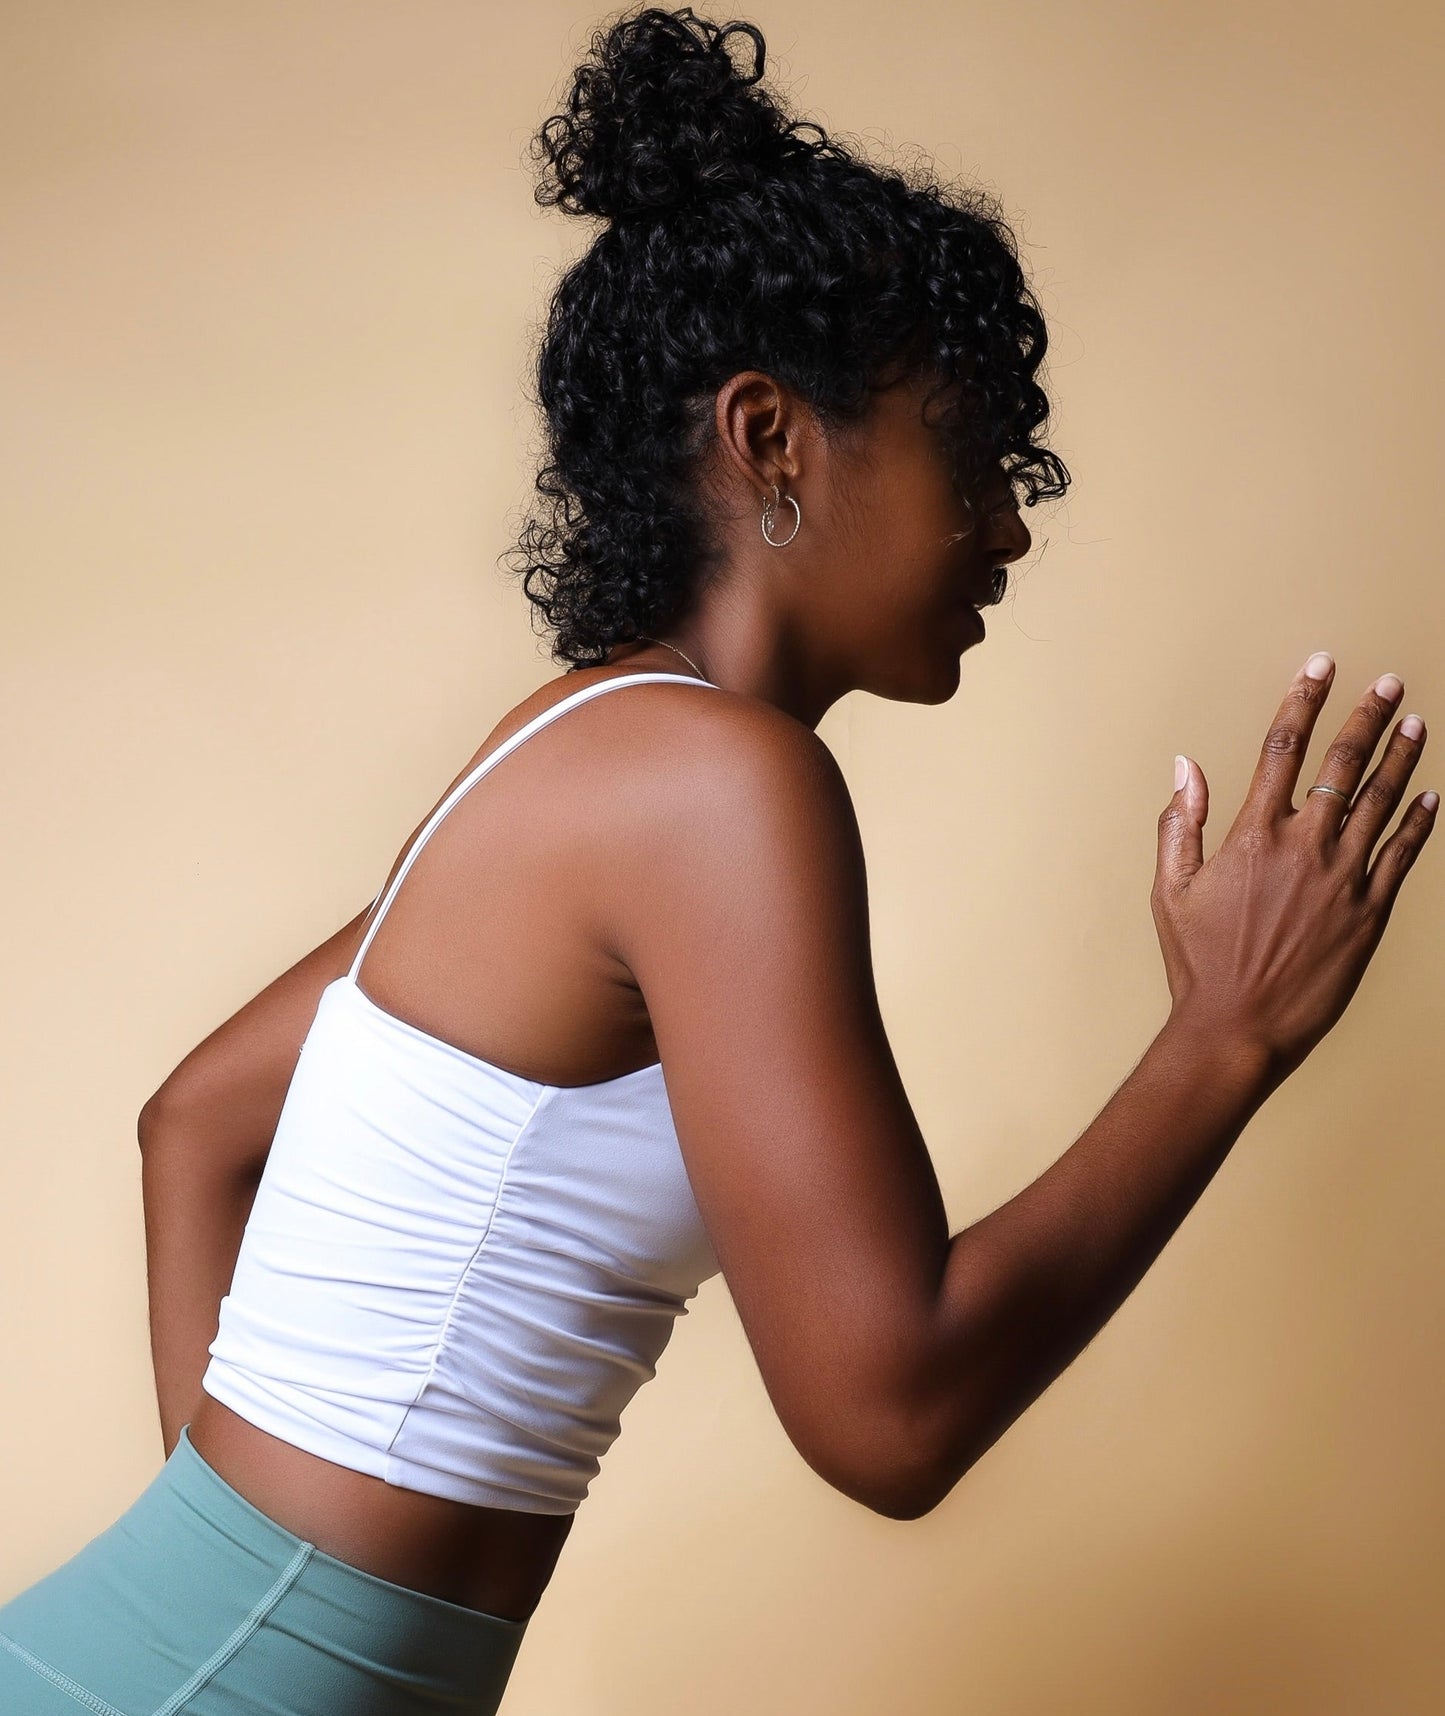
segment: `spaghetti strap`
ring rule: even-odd
[[[624,685],[649,681],[668,681],[717,687],[713,682],[690,675],[660,671],[646,671],[616,676],[584,686],[576,692],[560,699],[527,722],[486,756],[448,793],[419,832],[389,887],[385,885],[369,909],[374,915],[348,973],[348,980],[354,983],[368,947],[410,866],[432,833],[456,802],[499,761],[539,730],[574,706]]]

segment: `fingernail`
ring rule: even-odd
[[[1402,736],[1411,740],[1417,740],[1423,735],[1424,727],[1422,719],[1416,714],[1411,713],[1400,724],[1399,731]]]
[[[1328,676],[1333,665],[1333,658],[1328,652],[1320,651],[1311,655],[1303,667],[1305,675],[1315,680],[1322,680]]]
[[[1399,676],[1393,673],[1386,673],[1375,682],[1373,688],[1378,695],[1385,700],[1393,702],[1399,697],[1403,689],[1403,683]]]
[[[1439,804],[1439,794],[1434,791],[1429,791],[1422,795],[1421,805],[1428,811],[1433,812]]]
[[[1186,758],[1182,755],[1176,755],[1174,762],[1175,766],[1174,781],[1174,789],[1177,793],[1187,783],[1189,772],[1189,766]]]

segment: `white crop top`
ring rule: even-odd
[[[358,988],[357,973],[371,939],[416,855],[449,809],[495,764],[546,724],[589,698],[649,680],[712,685],[682,673],[637,672],[591,683],[532,718],[457,783],[421,830],[383,898],[349,973],[327,984],[300,1052],[221,1311],[202,1388],[246,1419],[298,1447],[398,1486],[473,1503],[541,1514],[569,1514],[581,1503],[635,1391],[652,1376],[677,1318],[718,1264],[691,1193],[659,1062],[595,1084],[556,1087],[501,1069],[382,1010]]]

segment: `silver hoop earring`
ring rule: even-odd
[[[780,547],[788,545],[795,537],[801,524],[801,510],[797,502],[792,496],[780,497],[777,484],[772,484],[772,495],[764,505],[761,523],[763,537],[771,546]],[[784,499],[793,507],[795,514],[795,522],[790,537],[778,542],[768,533],[774,521],[779,499]]]

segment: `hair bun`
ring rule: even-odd
[[[534,196],[539,203],[612,220],[654,213],[753,186],[793,148],[792,130],[775,101],[760,88],[766,47],[758,28],[741,20],[721,25],[697,16],[689,5],[674,12],[648,6],[595,33],[589,58],[576,68],[564,111],[549,117],[534,138],[533,153],[545,163],[545,175]],[[726,45],[736,35],[751,39],[752,69],[741,71]]]

